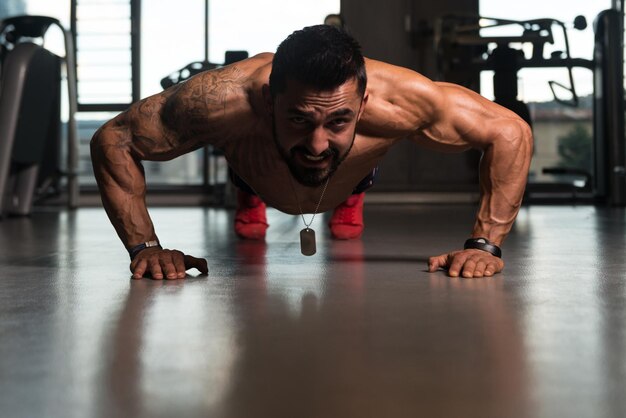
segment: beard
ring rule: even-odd
[[[288,151],[282,148],[276,135],[275,120],[273,116],[273,139],[280,154],[287,165],[291,173],[298,183],[308,187],[318,187],[325,183],[335,172],[343,161],[346,159],[353,146],[356,134],[356,128],[354,133],[348,150],[342,155],[338,149],[331,146],[319,155],[325,158],[331,157],[330,165],[326,168],[320,169],[305,167],[297,163],[296,153],[310,154],[306,147],[302,146],[297,146]]]

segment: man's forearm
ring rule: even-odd
[[[533,140],[531,131],[527,124],[520,121],[510,124],[502,130],[501,137],[485,149],[480,165],[480,177],[481,199],[476,221],[472,235],[476,237],[483,237],[500,246],[511,228],[520,208],[525,188],[532,155]]]
[[[94,171],[105,210],[118,235],[127,249],[141,243],[156,239],[156,235],[145,204],[145,178],[142,166],[132,155],[130,146],[132,138],[128,128],[105,126],[96,133],[91,142],[91,154]]]

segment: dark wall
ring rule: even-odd
[[[440,0],[436,1],[402,0],[341,0],[341,11],[351,32],[360,42],[367,57],[410,68],[417,71],[430,78],[436,78],[436,63],[432,30],[438,17],[447,14],[478,14],[478,0]],[[475,190],[477,186],[479,153],[472,151],[461,154],[442,154],[426,150],[406,141],[398,144],[388,154],[380,166],[381,170],[375,191],[384,191],[425,190],[432,191],[456,191]],[[413,28],[411,34],[405,29],[409,26]],[[472,87],[477,88],[477,80]],[[469,77],[476,81],[477,77]]]

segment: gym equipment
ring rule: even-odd
[[[523,68],[566,68],[568,72],[569,87],[553,81],[548,84],[556,101],[567,106],[577,107],[579,101],[572,74],[573,67],[586,68],[594,72],[594,136],[596,176],[578,169],[556,168],[545,168],[543,173],[561,175],[577,175],[585,178],[584,190],[591,191],[593,177],[593,195],[595,199],[614,205],[626,206],[626,187],[623,86],[623,56],[621,14],[616,10],[605,10],[594,21],[595,43],[593,60],[571,57],[567,30],[568,26],[579,30],[586,29],[587,23],[583,16],[576,17],[572,25],[550,18],[521,21],[474,16],[446,16],[438,20],[435,29],[435,45],[440,78],[445,79],[456,72],[476,72],[488,70],[494,71],[493,83],[495,102],[512,110],[532,126],[528,109],[525,103],[517,100],[517,72]],[[480,36],[478,30],[507,25],[521,26],[523,31],[521,36]],[[554,27],[561,28],[564,47],[562,51],[554,51],[549,58],[543,58],[545,43],[555,44]],[[531,58],[526,58],[522,50],[513,48],[511,43],[531,45],[532,49]],[[560,99],[556,89],[566,90],[572,96],[567,99]],[[496,43],[496,47],[489,51],[488,45]]]
[[[183,81],[201,72],[213,69],[218,68],[218,65],[207,61],[196,61],[198,62],[193,62],[161,79],[160,84],[163,89],[166,89]]]
[[[572,67],[593,68],[593,61],[571,57],[568,36],[565,24],[559,20],[548,18],[522,21],[476,16],[466,16],[448,15],[438,20],[435,29],[435,47],[437,54],[437,63],[440,76],[446,80],[446,74],[455,71],[494,71],[493,86],[495,102],[514,111],[531,125],[530,115],[526,104],[517,100],[518,88],[517,74],[521,68],[564,67],[568,71],[570,86],[565,86],[554,81],[548,82],[556,101],[569,106],[577,106],[578,100],[572,74]],[[478,30],[510,25],[521,26],[524,32],[519,36],[481,36]],[[553,52],[550,58],[543,58],[545,43],[554,44],[553,27],[561,27],[564,41],[564,50]],[[531,58],[526,58],[522,50],[511,47],[510,43],[529,44],[532,48]],[[563,101],[556,95],[555,86],[569,91],[573,98]],[[577,16],[572,27],[581,30],[587,27],[586,20],[583,16]],[[487,45],[496,43],[496,47],[489,52]]]
[[[75,119],[76,107],[76,82],[72,38],[56,19],[43,16],[17,16],[0,21],[0,65],[2,69],[0,85],[0,214],[27,215],[31,213],[33,200],[38,184],[54,182],[59,176],[61,122],[60,118],[61,62],[65,63],[70,111],[67,129],[67,170],[65,174],[68,178],[68,204],[71,209],[77,207],[78,187],[76,174],[77,152],[77,135]],[[45,34],[52,25],[58,26],[64,34],[66,57],[62,59],[43,47]]]

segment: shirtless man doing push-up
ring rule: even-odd
[[[411,70],[364,58],[356,41],[344,32],[331,26],[319,25],[296,31],[281,43],[275,54],[265,53],[223,68],[202,73],[161,93],[138,102],[99,129],[91,141],[93,164],[105,209],[119,236],[131,255],[131,270],[135,279],[148,275],[155,279],[184,279],[187,269],[196,268],[205,274],[209,271],[205,260],[161,247],[145,203],[146,184],[140,160],[169,160],[209,144],[221,150],[237,175],[270,206],[289,214],[314,213],[330,210],[342,203],[375,167],[392,145],[405,138],[429,148],[446,152],[458,152],[473,148],[483,151],[480,166],[480,204],[470,239],[453,251],[428,259],[429,272],[447,268],[450,276],[476,277],[491,276],[504,268],[499,248],[510,230],[521,204],[532,153],[532,135],[529,126],[513,113],[460,86],[432,81]],[[310,251],[310,239],[304,236],[303,252]]]

